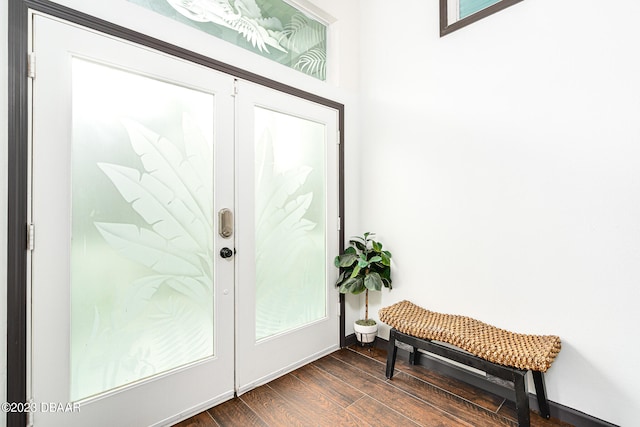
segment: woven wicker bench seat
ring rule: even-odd
[[[465,316],[445,314],[429,311],[408,301],[402,301],[379,310],[379,319],[392,327],[389,339],[389,347],[387,363],[387,378],[392,379],[397,349],[397,341],[411,345],[413,350],[409,361],[417,363],[420,353],[416,350],[421,349],[473,367],[513,383],[519,426],[530,426],[528,395],[526,391],[525,373],[530,370],[533,376],[539,408],[542,416],[546,418],[550,417],[544,384],[543,373],[548,370],[561,348],[560,338],[553,335],[530,335],[513,333]],[[444,346],[441,343],[451,344],[459,349]]]

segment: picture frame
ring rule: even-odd
[[[485,2],[490,4],[485,7],[480,9],[473,13],[460,17],[459,11],[462,0],[440,0],[440,38],[468,25],[522,1],[523,0],[498,0]]]

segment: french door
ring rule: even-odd
[[[238,217],[240,226],[237,236],[237,273],[239,313],[237,320],[237,390],[241,393],[338,348],[338,295],[335,285],[335,268],[333,261],[338,245],[337,116],[335,110],[254,84],[239,81],[237,109],[241,124],[238,128]]]
[[[33,80],[32,219],[37,235],[32,255],[31,396],[35,403],[62,403],[69,412],[56,412],[37,407],[33,417],[35,426],[137,425],[171,424],[173,417],[232,397],[234,389],[234,337],[228,326],[234,322],[233,263],[215,256],[214,252],[227,243],[214,229],[214,211],[233,205],[233,148],[222,142],[233,138],[233,80],[227,76],[45,17],[35,15],[33,23],[33,44],[38,66]]]
[[[30,219],[33,248],[29,259],[31,288],[28,389],[34,408],[34,426],[168,425],[223,401],[338,348],[337,294],[333,286],[332,256],[337,252],[337,162],[335,110],[237,80],[233,77],[133,44],[34,13],[32,23],[32,46],[37,64],[32,82],[32,121]]]

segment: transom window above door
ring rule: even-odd
[[[127,0],[163,15],[268,58],[321,80],[326,80],[327,44],[328,25],[302,8],[282,0]]]

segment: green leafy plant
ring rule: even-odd
[[[337,256],[334,261],[335,266],[341,269],[336,285],[341,293],[360,294],[365,291],[365,313],[364,324],[372,324],[368,316],[368,291],[379,291],[384,287],[392,289],[391,268],[391,252],[383,249],[383,244],[373,239],[375,233],[367,232],[362,236],[355,236],[350,239],[350,246],[345,249],[344,253]]]

